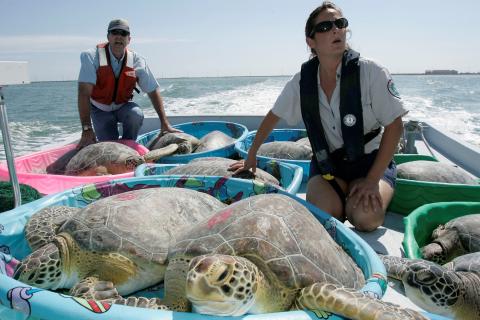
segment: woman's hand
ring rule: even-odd
[[[161,135],[162,135],[166,133],[179,133],[183,132],[182,130],[172,127],[169,123],[167,124],[162,124],[161,127]]]
[[[353,208],[357,208],[358,206],[362,205],[365,212],[369,212],[369,206],[373,212],[383,209],[383,205],[382,200],[379,189],[379,182],[377,181],[370,180],[366,178],[363,178],[356,181],[351,188],[348,197],[352,199],[353,203],[352,202]]]
[[[228,170],[230,171],[234,171],[234,175],[235,175],[243,171],[251,170],[254,174],[256,171],[256,155],[252,155],[252,156],[249,154],[246,160],[240,160],[230,165]]]

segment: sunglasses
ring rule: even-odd
[[[120,35],[124,37],[130,35],[130,33],[124,30],[116,29],[110,31],[110,34],[115,35]]]
[[[318,23],[313,29],[310,35],[312,37],[316,32],[323,33],[330,31],[333,27],[334,24],[338,29],[342,29],[347,27],[348,25],[348,20],[345,18],[340,18],[334,21],[323,21]]]

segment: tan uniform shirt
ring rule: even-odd
[[[388,70],[371,60],[360,57],[360,71],[361,99],[363,111],[364,134],[365,134],[381,126],[386,126],[393,122],[398,116],[402,116],[408,112],[405,108],[403,103],[395,88],[392,78]],[[337,69],[337,78],[336,85],[329,104],[326,95],[320,85],[320,79],[318,75],[317,79],[319,98],[319,106],[322,125],[326,135],[326,139],[329,146],[330,152],[342,147],[344,143],[341,130],[340,105],[340,89],[341,63]],[[290,125],[297,125],[302,119],[300,100],[300,73],[296,73],[293,77],[285,86],[271,110],[274,114],[285,120]],[[381,134],[365,145],[365,153],[369,153],[380,146]]]

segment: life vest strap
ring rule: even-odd
[[[346,151],[344,147],[337,149],[329,155],[334,161],[349,161],[347,155]],[[364,145],[373,140],[381,132],[381,128],[380,127],[378,128],[373,130],[364,135],[363,141]]]

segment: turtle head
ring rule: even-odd
[[[451,260],[457,256],[466,253],[460,248],[462,248],[459,237],[458,231],[454,228],[447,228],[443,225],[439,225],[432,233],[432,242],[421,249],[423,258],[443,265],[445,263]]]
[[[453,316],[451,308],[457,301],[461,292],[459,277],[453,272],[435,263],[423,260],[415,260],[408,266],[408,270],[404,274],[402,279],[407,297],[420,307],[430,312],[447,316]]]
[[[130,170],[134,170],[136,167],[145,162],[144,158],[141,156],[129,156],[125,161],[125,166]]]
[[[14,278],[24,283],[41,288],[46,289],[57,288],[61,278],[62,272],[62,266],[59,249],[56,244],[52,242],[45,245],[32,253],[21,261],[14,274]]]
[[[423,259],[427,260],[432,261],[438,264],[443,264],[448,261],[447,260],[447,253],[441,243],[437,242],[433,242],[421,248],[421,252]]]
[[[247,313],[255,301],[255,295],[257,288],[258,269],[249,261],[243,258],[224,255],[204,255],[192,259],[189,270],[187,274],[187,282],[186,291],[187,297],[192,303],[193,311],[199,313],[226,316],[239,316]]]

